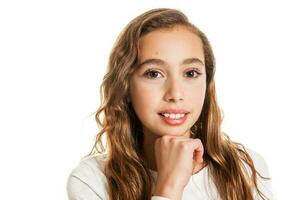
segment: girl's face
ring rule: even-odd
[[[200,116],[204,100],[206,88],[206,79],[205,64],[203,48],[201,39],[196,35],[183,26],[178,25],[171,29],[162,29],[151,32],[142,37],[140,41],[140,54],[138,59],[140,64],[138,68],[134,73],[130,81],[130,96],[133,107],[142,124],[143,128],[144,134],[152,134],[152,136],[174,135],[179,136],[190,136],[190,129]],[[161,116],[163,112],[166,116]]]

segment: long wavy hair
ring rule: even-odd
[[[257,183],[257,174],[264,179],[269,179],[262,176],[256,171],[253,161],[242,144],[231,141],[229,137],[220,130],[222,119],[221,111],[217,104],[214,77],[215,71],[215,60],[211,46],[205,34],[190,22],[185,14],[178,10],[165,8],[159,8],[150,10],[136,17],[123,29],[114,45],[110,54],[107,70],[100,87],[101,105],[95,113],[95,119],[100,130],[96,137],[95,143],[91,151],[88,155],[100,154],[107,153],[107,158],[105,168],[105,174],[107,178],[108,186],[108,192],[110,200],[148,200],[151,198],[152,184],[152,176],[142,153],[143,139],[142,125],[128,99],[129,95],[129,82],[132,75],[137,68],[139,51],[139,40],[145,35],[153,31],[160,29],[168,29],[178,25],[183,25],[198,36],[202,40],[205,58],[206,78],[206,93],[203,108],[200,116],[192,128],[194,133],[193,138],[198,138],[202,141],[204,148],[204,153],[203,158],[207,165],[209,172],[221,199],[226,200],[253,200],[253,189],[257,190],[262,199],[267,199],[265,195],[259,190]],[[106,136],[106,149],[103,144],[102,136]],[[245,162],[251,170],[251,174],[248,175]]]

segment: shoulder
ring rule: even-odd
[[[263,176],[269,176],[269,170],[268,165],[265,159],[257,152],[252,149],[248,148],[245,148],[247,152],[250,156],[252,159],[256,170]]]
[[[253,161],[255,169],[260,174],[256,174],[258,187],[260,191],[268,197],[272,199],[273,199],[272,188],[271,183],[271,179],[268,165],[265,159],[257,152],[249,148],[245,148],[246,152],[249,154]],[[255,191],[255,199],[260,199],[258,193],[257,195],[257,191]],[[249,173],[250,174],[251,174],[249,166],[246,167]],[[265,178],[260,177],[262,176],[265,177]],[[266,178],[270,178],[268,179],[264,179]]]
[[[89,199],[96,200],[107,199],[107,192],[106,188],[107,182],[106,177],[104,173],[104,165],[106,157],[106,154],[99,154],[81,159],[77,166],[72,170],[68,178],[67,184],[67,188],[68,194],[70,200]]]

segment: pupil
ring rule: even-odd
[[[158,72],[150,72],[150,76],[152,77],[156,77],[157,73]]]

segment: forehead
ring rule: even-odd
[[[140,39],[139,48],[139,61],[140,63],[147,59],[152,58],[158,58],[164,60],[168,62],[173,62],[175,63],[191,57],[199,58],[200,60],[204,61],[204,54],[202,41],[200,37],[187,28],[183,26],[176,26],[170,29],[162,29],[156,30],[147,34]]]

